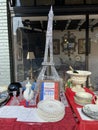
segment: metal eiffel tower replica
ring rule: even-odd
[[[48,80],[59,81],[60,83],[60,87],[64,86],[62,84],[62,80],[59,76],[54,65],[53,58],[53,41],[52,36],[53,38],[52,34],[53,26],[53,15],[54,17],[52,6],[51,6],[48,16],[48,22],[46,36],[46,43],[45,47],[44,60],[42,63],[42,70],[41,70],[37,79],[37,83],[44,80]]]

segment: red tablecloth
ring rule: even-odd
[[[66,95],[70,105],[72,109],[75,114],[77,122],[77,126],[76,129],[79,130],[98,130],[98,121],[97,120],[93,121],[82,120],[81,116],[80,116],[78,111],[77,108],[82,108],[83,106],[78,105],[74,102],[74,98],[75,92],[71,91],[70,87],[69,89],[68,87],[66,90]],[[85,88],[85,91],[90,93],[94,95],[94,93],[87,88]],[[93,101],[92,102],[93,104]]]
[[[66,109],[66,113],[64,118],[60,121],[56,122],[42,123],[33,123],[35,122],[30,123],[20,122],[16,121],[16,119],[8,119],[0,118],[0,130],[76,130],[76,123],[73,117],[72,111],[71,111],[70,107],[67,107]]]
[[[8,119],[0,118],[0,130],[76,130],[76,122],[73,116],[73,115],[72,111],[70,107],[66,107],[65,110],[65,115],[63,119],[61,121],[55,122],[35,123],[33,122],[29,123],[16,121],[16,119]],[[25,106],[25,101],[23,101],[19,104]],[[9,105],[11,100],[10,100],[7,105]]]

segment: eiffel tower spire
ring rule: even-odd
[[[61,88],[62,86],[62,80],[59,76],[55,68],[53,60],[53,41],[52,36],[53,38],[52,34],[53,26],[53,15],[54,17],[52,6],[51,6],[48,16],[48,22],[46,36],[46,43],[45,47],[44,60],[42,63],[42,67],[41,72],[40,72],[38,77],[37,80],[38,85],[40,81],[47,80],[59,81],[60,83]]]
[[[47,65],[45,64],[50,65],[54,65],[53,62],[53,45],[52,36],[53,22],[53,15],[54,17],[52,7],[52,5],[48,15],[48,22],[46,36],[46,44],[45,48],[44,61],[42,64],[43,65]],[[50,54],[49,58],[50,57],[49,59],[48,57],[49,53]],[[48,61],[50,58],[50,62]]]

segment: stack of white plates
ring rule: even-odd
[[[75,95],[74,99],[75,103],[79,104],[80,105],[84,105],[93,103],[92,102],[92,98],[93,98],[92,94],[91,94],[87,92],[77,92]]]
[[[40,101],[37,106],[39,108],[37,110],[38,114],[43,120],[51,122],[55,122],[60,120],[64,117],[65,113],[65,107],[63,103],[57,100],[42,100],[44,101]]]

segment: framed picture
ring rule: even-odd
[[[20,29],[17,29],[16,32],[17,36],[16,34],[17,38],[17,44],[21,46],[22,46],[22,33]]]
[[[23,64],[18,64],[17,66],[17,70],[18,74],[22,75],[23,73],[24,68]]]
[[[85,46],[86,42],[86,40],[84,39],[78,39],[78,54],[85,54],[86,52]],[[91,42],[90,44],[90,39],[89,39],[88,52],[89,54],[90,52],[90,48],[91,44],[90,46]]]
[[[20,61],[22,61],[22,48],[18,48],[17,53],[17,59]]]
[[[23,81],[24,79],[24,68],[23,64],[18,64],[17,67],[17,80],[19,81]]]
[[[60,54],[60,40],[58,39],[54,39],[53,42],[53,54],[56,55]]]

